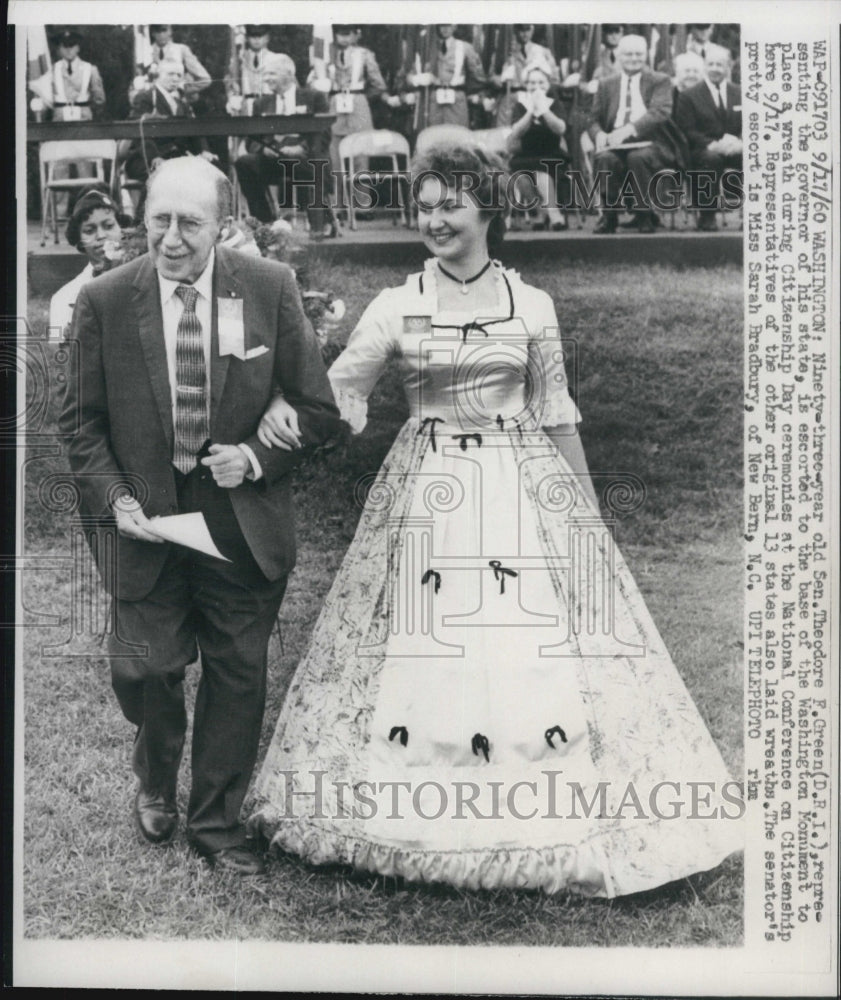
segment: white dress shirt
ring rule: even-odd
[[[637,73],[629,76],[622,71],[620,79],[620,88],[618,109],[613,128],[618,128],[625,124],[625,110],[627,99],[629,85],[631,89],[631,104],[629,121],[633,123],[645,115],[647,110],[641,95],[640,87],[641,73]]]
[[[293,83],[283,94],[279,93],[276,94],[276,106],[275,113],[279,115],[294,115],[296,112],[296,87]]]
[[[178,325],[184,309],[184,303],[176,293],[177,287],[187,283],[166,278],[158,272],[165,346],[171,395],[173,427],[175,423],[175,411],[177,395],[176,358]],[[198,293],[195,306],[196,315],[202,329],[202,343],[205,361],[207,419],[210,425],[211,388],[210,384],[213,275],[215,253],[212,249],[207,265],[192,286]],[[256,480],[262,477],[262,469],[256,456],[248,445],[240,443],[239,447],[244,451],[251,464],[251,470],[247,478]]]

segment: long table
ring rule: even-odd
[[[336,118],[334,114],[272,115],[254,117],[240,116],[219,116],[199,118],[147,117],[142,121],[143,136],[147,139],[184,137],[239,136],[279,134],[310,134],[328,130]],[[27,142],[72,141],[95,139],[136,139],[140,137],[141,119],[111,121],[31,122],[27,124]]]

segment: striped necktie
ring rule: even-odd
[[[183,473],[187,475],[196,464],[196,455],[202,448],[208,437],[206,370],[202,336],[202,328],[195,310],[198,293],[194,287],[179,285],[175,292],[185,305],[177,326],[176,341],[176,391],[174,449],[173,463]]]
[[[625,101],[622,120],[622,125],[625,125],[629,123],[631,119],[632,107],[632,82],[633,78],[630,76],[626,76],[626,90]]]

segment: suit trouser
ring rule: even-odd
[[[187,720],[183,684],[186,666],[196,658],[196,645],[201,653],[201,675],[195,703],[192,748],[192,783],[187,812],[187,836],[201,851],[210,852],[243,843],[246,834],[238,818],[256,760],[265,703],[268,643],[286,586],[286,577],[269,582],[256,564],[240,532],[227,491],[217,486],[206,471],[195,470],[186,478],[177,473],[179,512],[202,511],[218,548],[233,561],[229,563],[174,545],[153,590],[142,601],[116,601],[117,627],[113,634],[148,647],[147,656],[141,660],[116,656],[111,660],[112,684],[125,717],[137,728],[132,765],[144,789],[159,791],[174,802],[177,774],[185,739]]]
[[[315,229],[323,228],[326,218],[326,208],[330,186],[330,163],[328,159],[300,160],[279,159],[275,156],[258,153],[250,153],[238,158],[235,163],[237,177],[248,204],[250,214],[263,223],[271,223],[275,217],[267,194],[268,185],[277,184],[281,187],[281,202],[291,185],[298,206],[306,209],[311,226]]]
[[[702,213],[715,213],[718,207],[722,177],[727,170],[742,171],[743,162],[741,153],[726,155],[706,149],[694,151],[692,159],[692,169],[711,180],[702,187],[699,182],[701,178],[695,177],[691,178],[691,195],[692,207],[697,209]]]
[[[606,195],[608,199],[604,209],[608,211],[620,211],[623,200],[630,211],[648,211],[652,209],[650,194],[651,182],[657,172],[674,166],[673,160],[666,151],[655,142],[649,146],[632,150],[605,150],[595,154],[594,171],[607,171]]]

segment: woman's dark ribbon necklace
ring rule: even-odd
[[[492,261],[489,259],[480,271],[472,277],[465,279],[458,278],[447,270],[438,261],[438,268],[444,275],[453,281],[461,284],[461,294],[468,295],[468,285],[476,281],[484,275],[491,266]]]

